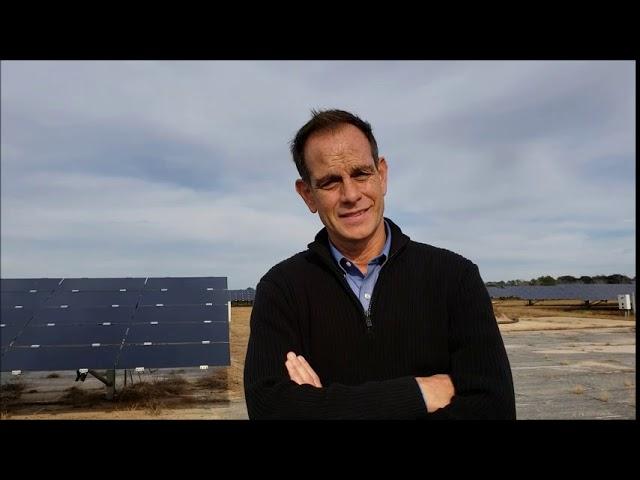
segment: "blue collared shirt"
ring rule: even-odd
[[[364,275],[352,261],[348,259],[329,241],[331,252],[345,274],[346,279],[353,292],[360,301],[365,311],[367,311],[369,307],[374,287],[379,275],[380,269],[389,256],[391,240],[391,233],[389,225],[385,221],[386,240],[382,252],[368,263],[366,276]]]

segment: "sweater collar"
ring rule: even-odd
[[[314,241],[308,244],[309,251],[313,252],[332,265],[336,265],[330,250],[328,234],[325,227],[318,232]],[[410,240],[408,236],[404,234],[398,226],[389,219],[385,217],[384,219],[389,225],[391,232],[391,243],[389,256],[392,256],[406,246]]]

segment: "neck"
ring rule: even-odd
[[[353,262],[363,270],[373,258],[379,255],[383,248],[386,240],[385,222],[382,219],[377,228],[370,237],[358,241],[350,242],[340,239],[336,239],[329,235],[330,240],[333,244],[342,254]]]

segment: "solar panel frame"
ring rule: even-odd
[[[137,345],[124,345],[118,361],[117,368],[123,369],[146,368],[175,368],[206,365],[211,366],[230,366],[230,356],[229,343],[212,343],[210,344],[182,344],[141,346]]]
[[[5,351],[0,360],[0,371],[12,371],[16,370],[29,371],[74,370],[81,368],[96,369],[114,369],[121,346],[108,346],[97,347],[83,346],[72,347],[48,346],[36,348],[11,346]]]
[[[492,298],[506,298],[513,297],[525,300],[562,300],[607,301],[612,300],[617,301],[617,294],[635,294],[635,284],[561,284],[563,285],[545,286],[508,286],[503,288],[499,287],[487,287],[487,291]]]
[[[149,277],[145,283],[144,290],[160,290],[164,288],[171,289],[201,289],[212,288],[215,290],[227,290],[227,277]]]
[[[28,323],[32,318],[34,316],[35,310],[29,309],[6,309],[2,308],[4,309],[0,309],[0,324],[11,325],[24,325]]]
[[[132,325],[125,340],[125,345],[142,344],[149,342],[153,344],[196,343],[201,343],[202,341],[217,342],[229,342],[229,327],[227,321],[223,322],[202,323],[152,324],[142,324]]]
[[[5,292],[9,292],[13,291],[18,292],[28,292],[32,290],[47,292],[51,292],[55,290],[62,279],[63,278],[2,278],[0,281],[0,291]]]
[[[147,277],[118,277],[114,278],[64,278],[59,288],[60,291],[70,291],[74,290],[85,291],[118,291],[122,290],[139,292],[143,289]]]
[[[5,325],[0,327],[0,347],[7,347],[16,337],[19,333],[24,327],[23,325]]]
[[[203,305],[171,306],[160,307],[142,306],[137,308],[132,319],[132,324],[147,323],[154,321],[160,323],[180,323],[184,322],[195,323],[203,322],[208,320],[217,322],[229,320],[229,312],[228,305],[213,305],[209,306]]]
[[[29,346],[33,345],[50,346],[61,346],[82,345],[86,346],[99,345],[121,345],[129,327],[122,325],[57,325],[49,326],[43,325],[33,326],[29,325],[24,328],[14,341],[14,346]]]
[[[60,291],[53,294],[43,305],[44,308],[58,308],[63,305],[76,308],[87,308],[104,307],[116,305],[123,307],[136,307],[139,297],[139,292],[125,291],[126,292],[114,291],[80,291],[76,292],[68,291]]]
[[[2,309],[14,309],[18,307],[32,310],[38,308],[43,305],[52,294],[51,292],[0,292],[0,305]]]
[[[166,305],[186,305],[211,304],[222,305],[228,302],[227,290],[212,290],[200,289],[196,290],[180,289],[167,289],[165,290],[147,290],[142,293],[139,304],[143,306],[154,306],[159,304]]]
[[[70,307],[68,308],[43,308],[34,312],[34,316],[31,320],[30,325],[44,325],[50,323],[65,325],[100,325],[105,323],[126,325],[130,324],[135,311],[134,307],[109,307],[79,308]]]

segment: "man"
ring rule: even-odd
[[[474,418],[515,419],[515,401],[510,367],[489,297],[476,265],[453,252],[412,241],[390,220],[383,217],[388,168],[385,157],[378,157],[378,147],[369,124],[351,113],[339,110],[312,112],[312,119],[299,130],[290,146],[300,177],[294,186],[312,213],[318,213],[324,226],[306,250],[274,266],[258,283],[251,319],[251,330],[243,375],[249,418],[362,419],[397,419]]]

